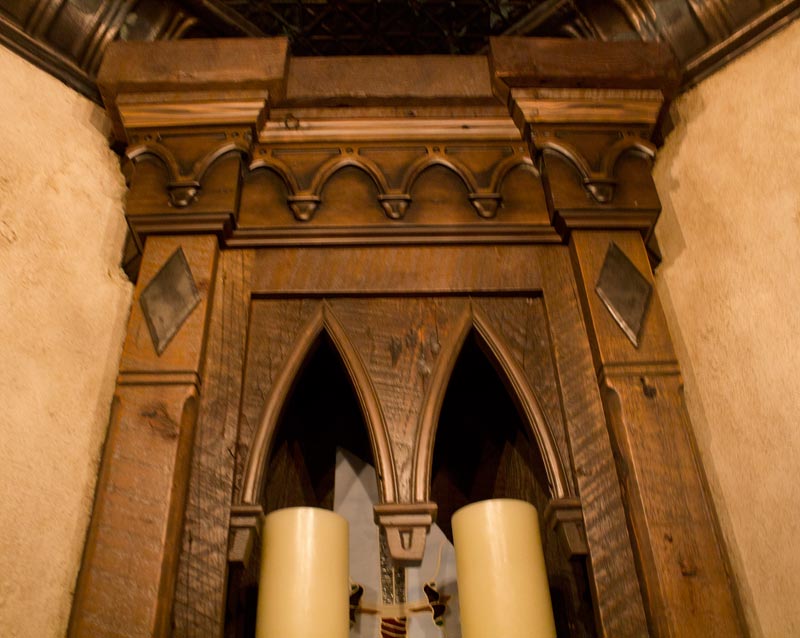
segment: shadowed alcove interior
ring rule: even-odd
[[[558,636],[596,636],[584,558],[564,559],[556,536],[547,529],[544,514],[549,500],[547,476],[539,450],[506,375],[476,330],[471,330],[464,343],[451,375],[441,411],[436,434],[431,477],[431,497],[438,505],[438,524],[452,542],[451,517],[456,510],[470,503],[493,498],[513,498],[531,502],[538,509]]]
[[[288,507],[306,506],[333,510],[337,448],[344,450],[366,464],[374,465],[368,434],[355,391],[343,361],[327,332],[323,330],[311,346],[283,404],[271,445],[261,504],[265,513]],[[232,569],[229,581],[226,638],[246,638],[255,634],[259,560],[252,560],[246,569]]]

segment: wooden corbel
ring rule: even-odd
[[[129,163],[129,190],[126,208],[128,221],[138,245],[150,234],[197,232],[225,235],[235,226],[242,170],[249,162],[257,132],[267,118],[270,99],[279,99],[285,90],[288,44],[285,38],[149,43],[119,42],[110,47],[99,73],[98,85],[112,122],[117,143],[126,145],[125,155]]]
[[[243,504],[235,504],[231,510],[230,533],[228,555],[229,562],[242,564],[246,568],[248,567],[256,541],[260,537],[264,512],[261,505]]]
[[[589,552],[586,539],[586,535],[581,504],[578,499],[570,498],[554,499],[549,502],[544,512],[545,522],[548,528],[555,531],[558,541],[561,545],[565,555],[571,559],[588,556]]]
[[[655,147],[651,139],[666,100],[673,92],[679,79],[672,55],[665,45],[650,43],[576,43],[560,40],[500,37],[491,40],[491,59],[495,93],[507,103],[511,115],[525,138],[549,188],[549,202],[554,226],[564,238],[574,229],[634,228],[649,236],[661,208],[650,173]]]
[[[438,504],[430,502],[424,503],[387,503],[374,506],[375,521],[385,532],[390,554],[394,562],[399,565],[419,565],[423,557],[427,533],[435,520]]]

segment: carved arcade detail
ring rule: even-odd
[[[430,167],[441,166],[455,174],[465,186],[469,200],[479,216],[486,219],[494,218],[501,203],[500,186],[509,172],[520,166],[526,166],[534,175],[538,175],[530,158],[521,145],[485,142],[480,149],[461,147],[457,144],[445,142],[440,144],[414,145],[399,144],[394,146],[374,144],[355,147],[314,148],[272,147],[261,145],[254,151],[255,160],[250,164],[250,170],[267,169],[275,172],[283,180],[288,192],[287,201],[297,221],[305,222],[311,220],[321,201],[322,191],[335,173],[344,168],[351,167],[361,170],[372,180],[378,192],[377,199],[389,219],[402,220],[412,200],[411,191],[419,176]]]
[[[162,164],[167,176],[166,189],[169,205],[178,209],[185,208],[195,203],[201,190],[204,178],[215,162],[228,155],[233,154],[247,158],[250,154],[252,134],[248,129],[234,129],[232,130],[213,130],[203,133],[193,131],[189,138],[191,145],[187,144],[187,135],[176,131],[138,131],[131,136],[130,143],[126,151],[126,157],[136,165],[143,160],[157,160]]]

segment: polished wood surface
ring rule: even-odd
[[[395,60],[287,60],[284,41],[231,45],[210,41],[205,70],[202,43],[120,47],[101,72],[118,138],[127,145],[129,188],[127,216],[136,245],[144,249],[138,291],[142,290],[178,244],[183,247],[202,299],[161,356],[156,355],[138,305],[134,306],[97,498],[72,620],[73,635],[252,636],[261,515],[285,504],[331,505],[336,445],[375,465],[379,499],[373,514],[394,573],[421,560],[429,527],[436,518],[444,531],[456,506],[487,496],[518,496],[537,504],[560,636],[666,636],[747,635],[680,397],[680,376],[655,293],[636,349],[593,291],[611,239],[649,276],[644,246],[661,208],[650,175],[656,121],[674,81],[674,68],[656,45],[610,46],[498,40],[487,57]],[[118,482],[144,480],[119,460],[156,461],[161,472],[117,520]],[[131,576],[125,557],[133,545],[124,527],[127,521],[157,520],[159,532],[137,538],[150,561]],[[181,61],[188,55],[195,73],[183,80]],[[244,62],[260,51],[270,58],[252,67]],[[256,102],[241,101],[244,91],[259,91]],[[164,109],[153,94],[170,94]]]

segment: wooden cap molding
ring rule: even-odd
[[[115,42],[108,50],[98,74],[98,87],[114,126],[115,135],[119,141],[127,141],[126,131],[136,129],[212,125],[218,126],[241,125],[259,125],[266,116],[267,101],[271,96],[276,99],[285,94],[288,59],[288,38],[207,39],[148,42]]]
[[[495,94],[506,102],[509,112],[529,146],[531,155],[539,162],[550,189],[553,226],[565,239],[574,229],[637,229],[646,237],[650,235],[661,209],[650,174],[651,161],[657,151],[652,139],[669,100],[678,89],[680,78],[678,66],[669,48],[664,43],[576,41],[511,37],[491,38],[489,56]]]

